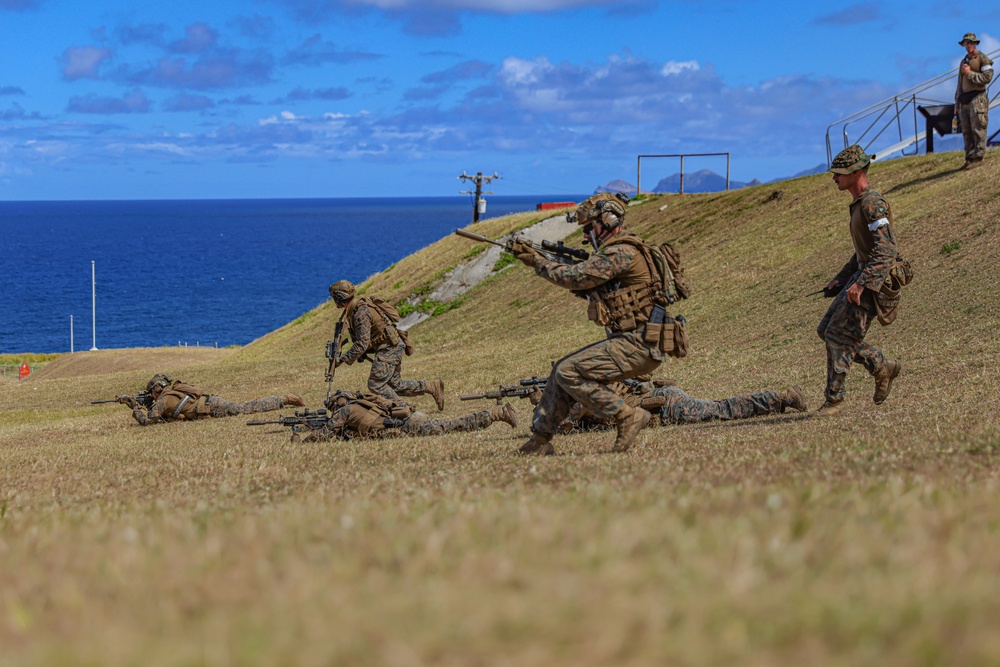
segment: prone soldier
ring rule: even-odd
[[[291,393],[284,396],[274,396],[252,400],[247,402],[230,402],[217,395],[207,393],[198,386],[188,384],[158,373],[147,384],[147,391],[151,400],[148,407],[130,396],[119,396],[117,401],[131,406],[133,417],[142,427],[161,422],[187,421],[211,417],[216,418],[277,410],[287,405],[300,406],[305,405],[301,397]]]
[[[495,422],[502,421],[515,428],[518,422],[513,408],[510,403],[449,420],[435,420],[401,401],[389,399],[373,394],[352,393],[338,390],[325,403],[331,414],[325,424],[301,439],[306,442],[330,440],[335,438],[368,437],[383,437],[399,434],[415,436],[439,435],[454,432],[469,432],[485,429]],[[293,433],[293,441],[297,441],[297,435]]]

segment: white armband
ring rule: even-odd
[[[871,232],[875,232],[879,228],[889,224],[888,218],[882,217],[870,223],[868,227]]]
[[[984,72],[993,71],[993,69],[992,65],[986,65],[981,68],[981,72]]]

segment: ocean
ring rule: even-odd
[[[472,222],[471,197],[265,200],[0,202],[0,353],[53,353],[97,349],[186,345],[215,346],[243,345],[290,322],[328,299],[327,286],[341,277],[357,282]],[[484,218],[531,210],[542,201],[581,201],[588,195],[490,196]],[[96,290],[96,326],[92,327],[92,261]]]

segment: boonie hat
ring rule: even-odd
[[[835,174],[845,175],[850,174],[869,165],[873,156],[869,156],[865,152],[859,145],[855,144],[843,150],[834,158],[829,171]]]
[[[970,32],[965,34],[962,40],[957,43],[960,45],[964,45],[967,41],[975,44],[979,44],[981,42],[977,38],[975,33]]]

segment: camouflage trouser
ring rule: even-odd
[[[987,135],[989,100],[987,93],[983,92],[975,97],[972,101],[961,105],[959,116],[964,142],[966,161],[982,160],[985,155]]]
[[[386,345],[379,348],[375,353],[368,382],[368,388],[370,392],[404,405],[406,404],[399,396],[414,396],[427,393],[425,381],[419,380],[402,380],[401,375],[401,369],[402,359],[405,353],[405,343],[401,341],[395,346]]]
[[[206,401],[206,405],[210,410],[210,415],[217,418],[242,414],[265,412],[280,409],[282,405],[282,398],[275,396],[257,399],[243,403],[227,401],[216,395],[211,395]]]
[[[847,287],[854,283],[853,278],[836,297],[818,326],[817,333],[826,344],[828,377],[825,395],[828,400],[835,401],[843,400],[845,393],[845,380],[852,362],[863,364],[871,375],[875,375],[885,365],[885,357],[880,350],[865,342],[864,338],[873,320],[875,309],[871,290],[864,290],[860,306],[851,303],[847,298]]]
[[[414,412],[399,429],[407,435],[420,436],[440,435],[445,433],[478,431],[486,428],[493,423],[488,410],[470,414],[450,420],[438,420],[432,419],[425,413],[418,411]]]
[[[675,385],[653,389],[652,396],[663,396],[667,402],[660,410],[660,420],[662,424],[684,424],[715,420],[726,420],[743,419],[755,416],[783,412],[785,407],[778,391],[767,391],[711,401],[693,398]]]
[[[543,391],[541,400],[535,408],[531,430],[535,433],[551,436],[557,432],[560,424],[569,414],[574,403],[579,402],[584,409],[598,418],[616,420],[625,408],[625,400],[605,384],[653,372],[661,363],[645,346],[633,341],[631,336],[617,336],[590,345],[568,355],[555,364]]]

